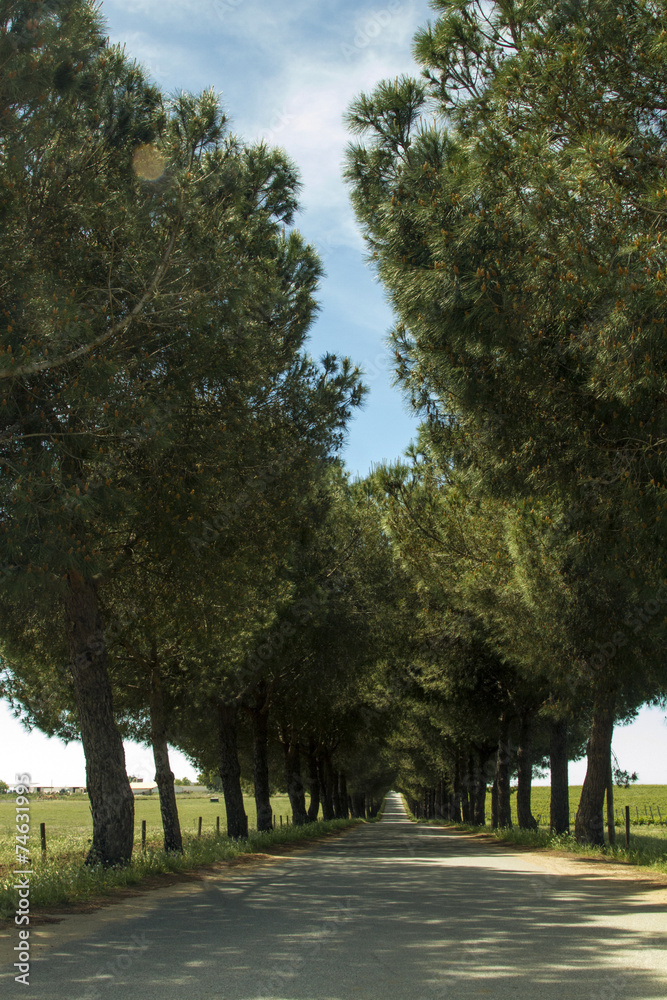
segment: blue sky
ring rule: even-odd
[[[250,141],[259,139],[284,148],[300,168],[303,185],[301,210],[296,222],[307,239],[319,249],[327,272],[320,291],[321,313],[312,331],[310,351],[316,357],[328,352],[348,355],[365,370],[370,393],[365,409],[352,423],[345,458],[352,473],[364,475],[373,463],[399,457],[415,432],[416,422],[391,383],[390,355],[384,342],[393,320],[382,291],[364,261],[364,248],[340,174],[347,137],[341,120],[346,107],[360,91],[372,89],[381,79],[417,71],[410,52],[414,31],[432,16],[427,0],[384,0],[364,5],[343,0],[296,0],[284,5],[272,0],[104,0],[101,6],[112,42],[122,43],[165,91],[216,89],[220,94],[235,132]],[[24,732],[0,701],[0,779],[13,780],[15,770],[31,771],[35,781],[77,784],[85,782],[82,748]],[[667,783],[667,729],[662,711],[643,710],[635,724],[615,731],[614,748],[624,769],[637,770],[644,783]],[[126,747],[128,772],[151,778],[154,770],[150,752],[129,743]],[[174,755],[173,767],[178,776],[193,776],[193,769],[181,755]],[[580,784],[586,769],[584,762],[571,765],[571,781]]]
[[[350,429],[346,461],[353,474],[365,474],[374,462],[399,457],[415,432],[416,421],[391,383],[390,356],[383,343],[393,321],[382,291],[364,260],[364,248],[340,173],[348,137],[341,120],[347,105],[360,91],[374,87],[380,79],[416,71],[411,52],[413,32],[431,16],[427,0],[382,0],[373,6],[335,0],[297,0],[286,5],[265,0],[104,0],[102,7],[112,41],[122,43],[165,91],[214,89],[220,94],[234,131],[249,141],[260,139],[285,149],[300,169],[303,184],[302,209],[295,222],[306,238],[318,248],[327,272],[320,291],[321,313],[311,333],[310,352],[317,357],[328,351],[349,356],[363,368],[371,392],[363,412],[356,417]]]

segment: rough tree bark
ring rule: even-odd
[[[339,798],[341,813],[341,818],[345,819],[349,818],[349,809],[346,776],[344,772],[339,772]]]
[[[87,864],[119,865],[129,861],[132,854],[134,827],[134,799],[126,772],[123,743],[114,719],[111,687],[108,670],[108,658],[96,588],[93,582],[84,580],[78,573],[69,572],[64,604],[70,670],[73,680],[86,766],[86,783],[92,812],[93,828],[92,844],[86,859]]]
[[[497,777],[494,777],[491,792],[491,812],[492,816],[491,823],[492,829],[497,829],[499,825],[498,798],[498,786]]]
[[[331,774],[332,796],[334,812],[334,817],[337,819],[342,818],[343,814],[343,808],[340,796],[339,781],[339,772],[332,769]]]
[[[270,798],[270,787],[268,753],[268,727],[269,711],[265,685],[260,685],[255,703],[249,710],[251,717],[253,745],[253,778],[257,817],[257,831],[270,831],[273,827],[273,816]]]
[[[292,733],[284,732],[282,737],[285,763],[285,775],[287,790],[292,810],[293,823],[298,826],[303,825],[307,822],[307,816],[305,800],[305,791],[301,772],[300,749],[298,740]]]
[[[248,821],[245,811],[240,780],[241,772],[238,756],[238,708],[218,701],[217,708],[219,761],[220,761],[219,771],[222,782],[227,818],[227,831],[230,838],[246,838],[248,834]]]
[[[477,752],[475,759],[475,783],[474,806],[474,817],[473,821],[475,825],[485,825],[486,819],[485,813],[487,788],[486,781],[486,776],[484,768],[488,757],[489,752],[486,748]]]
[[[164,851],[182,852],[183,846],[174,785],[174,775],[170,766],[167,733],[166,714],[159,661],[157,651],[154,645],[151,654],[151,671],[149,700],[151,731],[151,739],[155,769],[155,779],[158,786],[163,833]]]
[[[578,809],[575,819],[575,836],[579,842],[600,845],[604,844],[603,805],[607,783],[611,745],[615,716],[615,698],[609,691],[600,691],[595,699],[590,736],[587,751],[587,768]]]
[[[444,813],[443,800],[443,781],[441,778],[438,782],[436,789],[435,806],[435,813],[437,818],[443,818]]]
[[[568,769],[568,728],[566,719],[555,719],[551,721],[550,732],[550,759],[551,781],[550,812],[550,828],[556,834],[569,833],[569,792]]]
[[[453,789],[453,793],[450,810],[452,821],[456,823],[462,822],[461,803],[461,772],[460,757],[457,755],[455,762]]]
[[[519,724],[519,740],[517,750],[517,777],[518,781],[517,796],[517,814],[519,828],[537,830],[537,822],[532,814],[531,805],[532,770],[533,756],[533,720],[531,710],[526,710],[521,713]]]
[[[326,821],[334,819],[332,791],[329,773],[329,769],[327,765],[326,755],[323,751],[318,757],[318,770],[323,818]]]
[[[312,735],[309,740],[308,751],[308,759],[310,790],[310,799],[307,814],[307,818],[308,822],[315,822],[318,816],[320,804],[320,784],[315,741]]]
[[[462,778],[461,782],[462,796],[461,800],[462,818],[464,823],[472,823],[472,760],[471,755],[466,755],[462,759]]]
[[[499,827],[507,828],[512,826],[511,811],[510,767],[511,754],[510,735],[511,717],[506,711],[501,714],[499,722],[499,734],[496,773],[497,797],[497,822]]]

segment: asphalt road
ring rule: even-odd
[[[667,889],[602,865],[490,845],[440,828],[416,826],[406,819],[399,797],[391,794],[382,822],[362,827],[306,853],[289,856],[262,867],[232,869],[204,880],[160,889],[89,914],[67,917],[61,924],[35,927],[30,938],[34,950],[29,988],[13,982],[13,972],[7,964],[0,965],[0,994],[5,998],[29,995],[49,1000],[397,1000],[465,1000],[475,997],[521,1000],[667,1000]],[[0,957],[6,964],[10,952],[5,941]]]

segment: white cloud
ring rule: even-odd
[[[363,247],[342,178],[344,152],[349,139],[341,119],[348,105],[360,91],[372,89],[381,79],[416,70],[410,52],[413,31],[426,20],[427,0],[388,0],[360,8],[352,2],[326,3],[322,0],[277,5],[263,0],[140,0],[106,0],[102,10],[111,21],[112,40],[127,42],[127,52],[138,59],[163,88],[200,90],[211,85],[221,91],[235,130],[249,140],[261,139],[285,149],[299,168],[303,180],[302,211],[298,221],[308,238],[325,249],[348,247],[358,253]],[[173,30],[186,24],[185,32]]]

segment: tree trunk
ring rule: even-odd
[[[511,755],[510,736],[510,730],[511,720],[508,712],[502,712],[499,722],[499,735],[496,770],[497,802],[497,823],[500,828],[508,828],[512,826],[511,809],[510,766]]]
[[[517,808],[518,824],[520,828],[533,830],[537,829],[538,824],[532,814],[531,805],[532,770],[533,756],[533,720],[531,710],[526,710],[520,715],[519,744],[517,750]]]
[[[309,739],[308,756],[309,776],[310,784],[310,800],[307,815],[308,822],[315,822],[318,816],[320,804],[320,784],[315,743],[312,737]]]
[[[343,810],[340,797],[339,782],[339,772],[333,769],[331,772],[332,798],[333,802],[334,816],[337,819],[342,818],[343,814]]]
[[[240,779],[241,771],[238,756],[238,709],[234,706],[230,706],[218,701],[217,709],[218,719],[218,740],[220,767],[219,771],[222,782],[227,818],[227,833],[230,838],[246,838],[248,834],[248,821],[245,811]]]
[[[550,759],[551,781],[550,816],[550,825],[552,832],[557,834],[569,833],[569,801],[567,719],[557,719],[551,721],[550,734]]]
[[[607,827],[609,844],[614,845],[616,841],[615,834],[613,778],[611,756],[611,746],[610,753],[608,771],[606,794]]]
[[[301,773],[300,752],[299,742],[292,734],[286,733],[283,736],[283,743],[285,763],[285,775],[288,794],[292,810],[293,823],[298,826],[303,825],[307,822],[307,815],[305,801],[305,791]]]
[[[462,778],[461,783],[462,795],[461,800],[462,818],[463,822],[468,824],[472,823],[472,815],[471,804],[472,800],[471,787],[471,777],[472,771],[469,756],[466,755],[461,757],[462,763]]]
[[[86,765],[86,783],[91,806],[93,825],[92,844],[86,859],[87,864],[101,863],[106,866],[123,864],[131,860],[134,831],[134,799],[126,772],[123,743],[114,719],[111,686],[108,670],[108,656],[95,584],[72,572],[68,576],[68,584],[64,602],[70,671],[72,675]]]
[[[442,785],[442,796],[443,816],[448,822],[452,822],[451,804],[450,777],[447,775],[443,778]]]
[[[458,823],[462,823],[461,804],[461,771],[460,758],[457,754],[455,761],[454,778],[453,797],[451,811],[451,817],[453,822]]]
[[[482,750],[476,755],[475,764],[475,784],[474,807],[474,824],[483,826],[486,822],[485,812],[486,798],[486,778],[484,767],[486,760],[486,752]]]
[[[443,783],[441,778],[436,786],[435,807],[435,812],[436,818],[443,818]]]
[[[269,713],[264,690],[260,689],[258,702],[250,710],[252,725],[253,747],[253,778],[257,817],[257,831],[271,831],[273,827],[273,816],[270,798],[270,785],[268,755],[268,725]]]
[[[341,809],[341,818],[348,819],[349,817],[348,797],[346,777],[345,772],[340,772],[339,777],[339,797]]]
[[[591,729],[587,752],[587,769],[575,822],[575,836],[579,842],[600,845],[604,844],[603,806],[607,783],[611,745],[615,716],[614,712],[615,702],[614,696],[607,692],[601,692],[595,699]]]
[[[497,780],[495,777],[492,784],[491,797],[492,829],[497,829],[499,824],[498,817],[498,789]]]
[[[334,819],[332,791],[330,777],[330,770],[327,764],[327,755],[325,751],[318,756],[318,770],[322,804],[323,820],[328,821]]]
[[[182,852],[183,846],[174,785],[174,775],[170,767],[167,733],[166,715],[157,650],[153,647],[151,660],[152,664],[149,701],[151,729],[151,739],[155,769],[155,779],[158,786],[163,833],[164,851]]]

